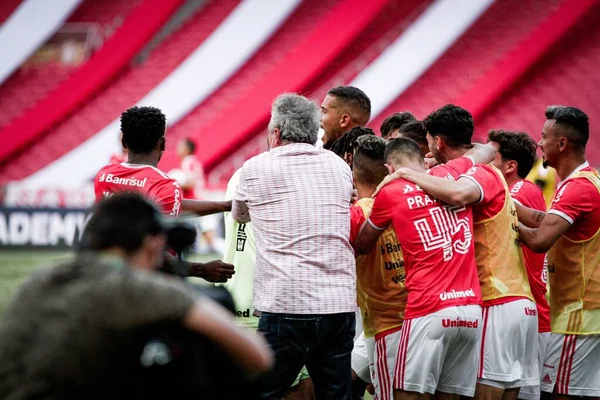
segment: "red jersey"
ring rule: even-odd
[[[153,166],[122,163],[118,164],[107,165],[98,172],[94,179],[94,187],[96,202],[115,193],[125,191],[136,191],[141,193],[154,202],[162,211],[166,215],[176,216],[179,214],[181,202],[181,190],[178,182],[171,178],[161,171]]]
[[[401,179],[393,182],[384,187],[377,196],[368,222],[376,229],[383,230],[392,224],[398,236],[404,257],[406,274],[405,286],[408,292],[408,296],[405,319],[421,317],[447,307],[481,304],[481,295],[477,273],[472,236],[473,228],[473,220],[470,208],[453,206],[442,203],[430,196],[413,183]],[[431,175],[453,179],[473,164],[469,158],[462,158],[446,164],[438,166],[430,170]],[[456,168],[462,165],[463,171]]]
[[[547,280],[547,271],[545,267],[545,253],[535,253],[525,246],[522,246],[528,277],[532,292],[538,311],[538,318],[539,332],[550,332],[550,308],[546,298]],[[546,203],[542,192],[540,188],[532,182],[523,179],[514,182],[510,187],[511,196],[515,202],[530,208],[545,212],[546,210]]]
[[[475,250],[484,303],[484,306],[498,305],[524,298],[533,299],[527,275],[524,257],[518,238],[518,222],[516,214],[516,209],[510,195],[508,187],[500,171],[491,165],[476,165],[465,174],[460,176],[471,180],[479,187],[481,195],[479,202],[472,205],[475,231]]]
[[[580,171],[585,172],[595,172],[595,170],[586,163],[575,170],[569,177],[559,184],[555,195],[551,203],[549,213],[560,216],[569,222],[572,226],[566,231],[565,236],[569,239],[575,241],[586,240],[594,236],[600,227],[600,196],[594,185],[587,179],[581,178],[573,179],[570,177]]]
[[[202,192],[204,189],[205,184],[204,171],[202,165],[196,156],[192,155],[188,155],[181,161],[181,169],[183,173],[186,184],[186,188],[183,189],[183,197],[188,199],[202,198]]]

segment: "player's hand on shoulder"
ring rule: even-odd
[[[376,189],[372,197],[376,197],[379,192],[387,185],[395,180],[402,179],[407,179],[412,170],[404,167],[397,170],[391,174],[386,176]]]

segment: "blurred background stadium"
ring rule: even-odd
[[[68,255],[68,247],[76,240],[94,198],[90,178],[120,150],[118,116],[133,104],[159,106],[168,118],[167,151],[158,167],[167,172],[179,167],[174,145],[183,137],[195,139],[206,176],[206,198],[220,198],[230,176],[247,159],[266,149],[265,132],[272,100],[281,92],[296,91],[320,102],[330,87],[348,84],[358,86],[371,97],[373,110],[370,126],[377,130],[384,117],[396,111],[410,110],[419,118],[446,103],[455,103],[472,111],[476,124],[476,135],[482,139],[490,128],[525,130],[538,140],[547,104],[566,104],[582,108],[590,117],[593,130],[600,115],[600,76],[595,67],[600,64],[600,6],[596,0],[91,0],[0,0],[0,194],[0,300],[4,303],[14,288],[34,267]],[[592,134],[587,154],[592,165],[600,165],[598,139]]]

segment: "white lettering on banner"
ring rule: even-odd
[[[72,246],[78,232],[80,237],[89,218],[84,211],[59,212],[57,211],[8,211],[2,210],[0,213],[0,245],[5,246],[55,246],[60,244],[61,242],[68,246]]]
[[[445,206],[441,207],[436,207],[429,210],[435,231],[431,228],[430,221],[425,217],[414,222],[415,226],[423,244],[425,251],[430,251],[438,249],[443,249],[443,255],[444,261],[448,261],[452,259],[455,251],[461,254],[466,254],[471,244],[472,236],[468,218],[459,218],[458,213],[465,210],[465,207],[451,206]],[[457,234],[461,229],[463,232],[464,240],[455,240],[453,243],[453,236]]]
[[[441,301],[445,301],[451,299],[461,298],[472,297],[476,297],[476,296],[472,288],[467,290],[461,291],[457,291],[455,290],[443,292],[439,295]]]
[[[100,178],[100,182],[104,181],[108,183],[112,183],[120,185],[125,185],[139,187],[144,187],[147,181],[147,178],[142,179],[142,180],[134,178],[121,178],[117,177],[112,174],[108,174],[104,179],[104,175]]]

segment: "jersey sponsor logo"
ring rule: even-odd
[[[236,316],[242,318],[240,317],[246,318],[250,318],[251,316],[250,309],[246,309],[245,311],[240,310],[236,310]]]
[[[472,234],[469,224],[468,218],[460,218],[458,215],[459,212],[465,211],[465,207],[449,206],[443,207],[436,207],[429,210],[434,229],[433,230],[429,218],[423,218],[414,222],[414,224],[426,251],[430,251],[438,249],[443,249],[443,257],[444,261],[448,261],[452,259],[455,252],[461,254],[467,254],[471,248]],[[462,229],[464,240],[457,239],[453,241],[453,236],[457,235]]]
[[[549,375],[550,374],[546,374],[542,380],[542,383],[547,384],[552,384],[552,380]]]
[[[536,308],[528,307],[527,306],[524,310],[526,315],[529,316],[536,316],[538,315],[537,310]]]
[[[546,254],[545,256],[543,266],[541,273],[541,279],[544,284],[547,284],[548,282],[548,258]]]
[[[144,187],[147,182],[147,178],[142,179],[130,178],[121,178],[117,177],[112,174],[101,174],[103,175],[99,178],[99,182],[114,183],[112,184],[123,185],[138,187]]]
[[[392,277],[392,281],[396,284],[403,283],[405,282],[406,275],[405,273],[401,273],[396,276]]]
[[[238,225],[236,241],[236,251],[244,252],[242,251],[244,251],[247,239],[247,235],[245,231],[246,227],[246,223],[243,223]]]
[[[440,296],[440,300],[445,301],[447,300],[459,298],[476,297],[474,291],[471,287],[470,289],[462,291],[457,291],[453,289],[452,291],[448,291],[440,293],[439,298]]]
[[[385,243],[385,247],[384,245],[380,245],[381,254],[383,255],[392,253],[399,252],[401,251],[401,247],[399,244],[393,243]]]
[[[179,184],[175,181],[174,180],[173,185],[175,187],[174,194],[174,202],[172,210],[170,214],[171,215],[177,216],[179,213],[180,208],[181,204],[181,192]]]
[[[459,318],[455,320],[449,319],[451,318],[447,318],[442,320],[442,325],[444,328],[455,327],[477,328],[478,328],[478,320],[472,321],[463,320]]]
[[[414,188],[410,185],[406,184],[403,190],[403,194],[406,194],[414,191]]]
[[[405,267],[404,266],[404,261],[400,261],[396,262],[392,261],[387,261],[383,264],[385,265],[385,269],[389,271],[389,270],[393,270],[397,269]]]

